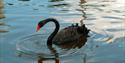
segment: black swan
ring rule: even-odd
[[[74,25],[74,24],[63,29],[59,31],[60,26],[57,20],[53,18],[49,18],[44,20],[43,20],[39,22],[37,27],[37,31],[39,31],[41,27],[43,27],[46,23],[50,22],[54,22],[56,27],[55,28],[55,29],[49,37],[48,36],[47,45],[48,49],[55,55],[55,63],[59,63],[59,57],[57,52],[53,47],[52,45],[54,44],[64,49],[76,48],[76,47],[80,48],[86,43],[87,39],[88,36],[89,38],[88,34],[90,30],[85,27],[85,24],[81,23],[81,26],[77,25],[79,24]],[[38,63],[43,63],[43,58],[40,56],[39,55]]]

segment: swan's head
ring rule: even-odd
[[[36,29],[37,33],[39,31],[42,26],[43,28],[43,25],[47,22],[45,21],[40,21],[37,26],[37,31]]]
[[[60,26],[59,25],[58,21],[56,19],[52,18],[47,18],[47,19],[40,21],[37,26],[37,30],[35,31],[39,31],[41,27],[42,27],[48,22],[54,22],[58,30]]]

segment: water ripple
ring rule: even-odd
[[[102,16],[102,18],[114,19],[117,19],[124,20],[124,18],[111,16]]]
[[[107,29],[107,31],[113,32],[124,31],[125,31],[125,29]]]

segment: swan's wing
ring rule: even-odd
[[[73,27],[71,27],[69,28],[63,29],[59,31],[56,35],[53,40],[53,43],[59,45],[65,43],[72,42],[76,41],[77,42],[79,38],[79,37],[82,35],[77,32],[77,28]]]
[[[55,44],[58,46],[63,49],[69,49],[80,48],[85,45],[85,44],[87,41],[87,37],[82,35],[77,39],[72,41],[73,42],[68,42],[59,44]]]

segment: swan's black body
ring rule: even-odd
[[[88,28],[87,30],[87,26],[86,28],[84,23],[82,26],[77,25],[79,24],[73,25],[72,23],[72,26],[69,26],[59,31],[60,26],[57,20],[53,18],[49,18],[41,21],[40,21],[38,25],[40,28],[44,25],[49,22],[54,22],[56,26],[56,27],[53,33],[49,36],[47,41],[47,45],[50,46],[52,45],[52,43],[59,45],[59,42],[61,44],[62,43],[66,43],[64,42],[70,41],[70,42],[74,39],[78,39],[79,37],[78,36],[82,35],[86,37],[89,37],[88,34],[90,30]]]

